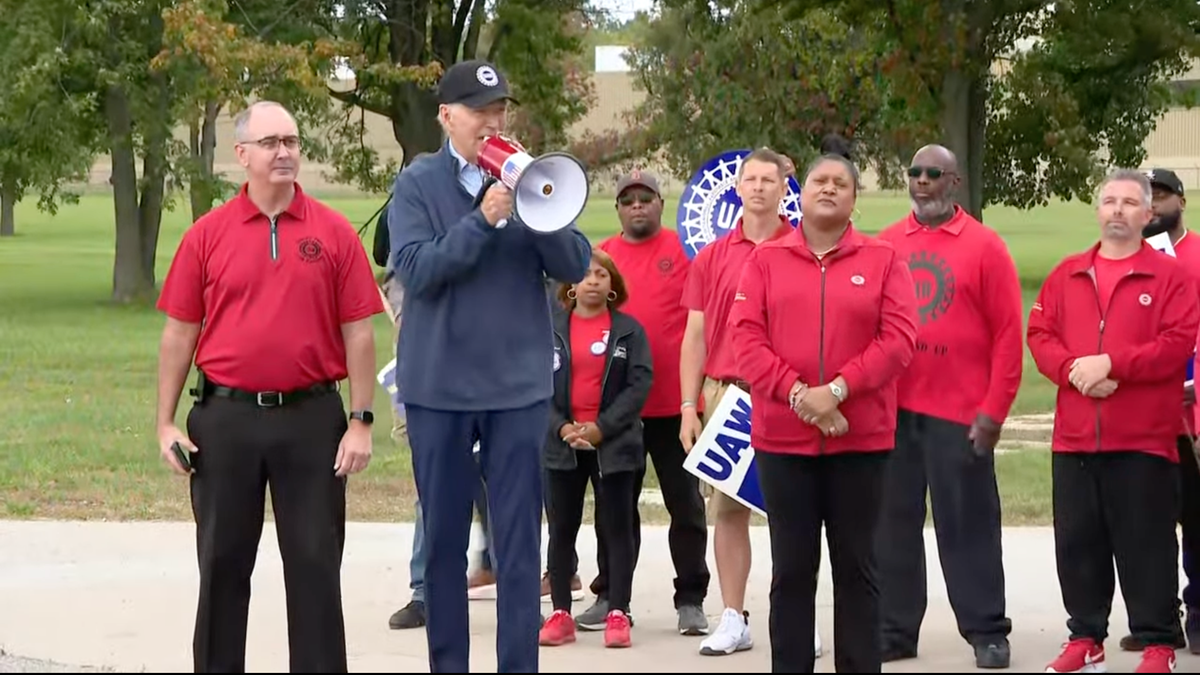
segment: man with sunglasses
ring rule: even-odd
[[[680,372],[680,351],[688,314],[681,301],[690,263],[675,232],[662,226],[663,201],[656,176],[636,170],[620,178],[616,186],[616,209],[622,232],[597,245],[612,257],[625,279],[630,298],[623,309],[645,327],[652,351],[654,382],[642,412],[644,445],[655,469],[666,509],[670,515],[669,545],[676,573],[674,602],[678,616],[678,631],[685,636],[707,634],[709,625],[702,609],[710,578],[706,560],[707,530],[705,507],[697,479],[683,468],[685,453],[678,435],[681,421]],[[579,616],[576,624],[583,630],[602,630],[608,607],[606,598],[605,541],[598,539],[600,573],[591,586],[598,602]],[[644,473],[638,477],[635,495],[640,495]],[[635,549],[640,547],[640,524],[635,523],[638,534]]]
[[[915,358],[898,383],[898,417],[895,451],[889,464],[878,546],[884,662],[916,657],[920,630],[927,604],[924,528],[927,490],[932,504],[939,556],[960,635],[974,647],[977,668],[1009,667],[1011,620],[1007,617],[1001,541],[1001,511],[993,455],[1003,424],[1018,391],[1023,367],[1022,296],[1014,261],[1002,239],[955,203],[955,193],[961,179],[955,156],[942,145],[929,145],[916,152],[908,172],[912,212],[879,234],[906,257],[914,280],[920,320]]]

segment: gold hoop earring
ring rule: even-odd
[[[569,299],[573,300],[577,298],[577,291],[573,288],[569,288],[566,294]]]
[[[608,301],[611,302],[615,301],[617,299],[618,295],[615,291],[610,290],[607,294]]]

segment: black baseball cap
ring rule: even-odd
[[[1170,192],[1179,196],[1184,196],[1184,188],[1181,180],[1173,171],[1166,169],[1156,168],[1149,170],[1146,174],[1152,186],[1158,186],[1165,189]]]
[[[457,63],[445,71],[438,85],[437,96],[440,104],[462,104],[474,109],[481,108],[501,99],[506,99],[514,103],[518,103],[510,94],[508,83],[503,74],[492,64],[483,60],[474,59]]]

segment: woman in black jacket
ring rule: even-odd
[[[628,617],[634,567],[635,478],[645,464],[640,414],[652,383],[651,355],[643,327],[630,316],[617,310],[627,298],[624,282],[610,256],[595,248],[587,276],[577,285],[561,285],[558,296],[565,310],[554,314],[554,394],[548,438],[543,453],[549,526],[548,569],[554,612],[541,628],[540,645],[555,646],[575,641],[575,622],[571,615],[571,581],[577,570],[576,540],[581,524],[587,485],[590,480],[595,495],[597,519],[607,541],[610,611],[606,620],[605,639],[606,647],[629,647],[631,622]]]

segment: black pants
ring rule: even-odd
[[[1179,506],[1179,475],[1177,466],[1165,459],[1138,452],[1107,452],[1096,454],[1055,453],[1052,462],[1054,527],[1058,575],[1071,638],[1090,638],[1101,643],[1107,638],[1109,617],[1115,588],[1114,560],[1128,614],[1131,636],[1146,645],[1172,645],[1179,627],[1175,606],[1178,589],[1178,547],[1175,530]]]
[[[659,418],[643,418],[643,441],[658,478],[664,503],[670,517],[668,536],[670,552],[676,574],[674,582],[674,604],[676,608],[687,605],[702,606],[711,580],[706,557],[708,532],[704,499],[700,492],[698,479],[682,467],[686,454],[679,439],[680,416]],[[589,587],[598,598],[607,598],[607,545],[601,520],[603,515],[598,509],[595,517],[599,574]],[[645,468],[636,474],[633,501],[635,540],[635,565],[640,552],[640,515],[637,509],[645,474]]]
[[[876,575],[874,542],[880,511],[881,495],[888,458],[888,452],[846,453],[816,457],[777,454],[759,451],[755,461],[768,516],[772,561],[769,625],[772,672],[814,672],[815,656],[811,637],[815,631],[815,602],[822,551],[820,541],[822,524],[826,529],[834,589],[834,652],[836,672],[881,672],[882,662],[880,638],[879,591]]]
[[[577,453],[578,467],[574,470],[548,470],[546,490],[548,505],[549,537],[547,559],[552,601],[555,610],[571,610],[571,581],[577,571],[576,542],[582,520],[587,484],[591,482],[595,498],[596,521],[603,527],[607,544],[605,554],[610,609],[618,609],[629,614],[634,570],[635,525],[634,472],[630,471],[600,475],[595,452],[581,451]]]
[[[1177,447],[1180,459],[1181,509],[1179,521],[1181,527],[1182,555],[1182,566],[1187,582],[1182,592],[1183,605],[1192,610],[1200,610],[1200,472],[1198,468],[1192,439],[1185,434],[1177,438]]]
[[[1005,587],[1001,533],[1001,510],[993,455],[975,456],[967,426],[942,419],[900,410],[896,433],[896,445],[886,472],[883,508],[876,542],[880,576],[882,641],[885,650],[915,651],[927,605],[927,577],[924,533],[927,489],[932,506],[937,548],[951,606],[957,619],[959,634],[971,644],[987,644],[1011,634],[1011,621],[1006,616]]]
[[[291,672],[348,672],[340,572],[345,537],[346,479],[335,476],[334,462],[347,422],[341,396],[334,391],[277,408],[260,408],[251,403],[213,397],[192,408],[187,418],[187,433],[200,451],[193,457],[195,471],[191,478],[191,499],[196,526],[200,584],[193,648],[195,672],[245,672],[246,637],[252,577],[264,522],[265,492],[269,485],[285,582]]]

